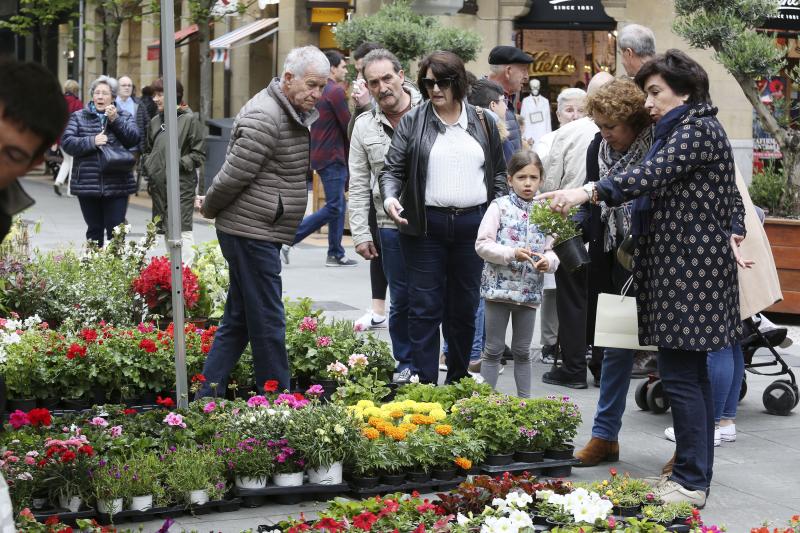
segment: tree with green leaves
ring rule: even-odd
[[[93,0],[97,16],[96,30],[102,32],[101,60],[104,74],[117,78],[118,50],[118,42],[123,22],[127,20],[141,20],[140,7],[143,0]]]
[[[780,74],[786,68],[785,49],[777,46],[774,34],[759,29],[766,19],[778,16],[779,0],[675,0],[676,18],[673,30],[688,41],[692,47],[713,50],[716,58],[732,75],[741,87],[746,97],[755,110],[757,118],[764,130],[772,136],[779,146],[783,157],[783,197],[780,203],[788,213],[797,214],[800,185],[800,132],[788,114],[780,111],[786,102],[775,101],[772,108],[761,100],[758,81]],[[786,74],[796,81],[800,81],[800,70],[796,67]]]
[[[41,62],[45,64],[49,51],[49,44],[48,37],[52,27],[61,23],[66,19],[73,19],[77,17],[78,11],[78,0],[20,0],[19,14],[11,16],[7,21],[0,21],[0,28],[7,29],[16,34],[25,36],[33,34],[41,51]]]
[[[380,43],[395,54],[406,67],[413,61],[435,50],[446,50],[451,51],[467,62],[475,59],[481,48],[481,38],[475,31],[443,27],[435,17],[416,14],[412,11],[410,0],[396,0],[383,6],[376,14],[367,16],[356,16],[348,21],[337,25],[335,32],[336,39],[342,49],[353,49],[365,42],[371,41]]]

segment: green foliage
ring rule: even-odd
[[[566,217],[551,210],[548,202],[534,203],[530,215],[529,222],[536,225],[540,231],[547,235],[553,236],[554,240],[554,246],[569,239],[580,235],[580,230],[577,225],[572,219],[577,213],[577,207],[572,208]]]
[[[355,475],[365,477],[376,476],[387,463],[387,452],[386,447],[381,445],[378,440],[371,440],[364,438],[360,438],[356,443],[353,454],[349,462],[350,469]]]
[[[219,495],[223,493],[225,488],[223,464],[221,458],[214,451],[191,444],[185,447],[178,447],[175,451],[166,454],[165,461],[166,465],[165,482],[167,488],[176,501],[185,501],[188,492],[198,490],[208,490],[210,499],[215,499],[214,494]]]
[[[0,20],[0,29],[7,29],[19,35],[30,35],[37,29],[42,27],[47,28],[55,24],[62,22],[64,18],[74,19],[78,18],[78,0],[20,0],[18,14],[13,15],[6,20]]]
[[[286,431],[286,437],[292,447],[298,450],[306,460],[310,468],[330,467],[335,462],[346,461],[352,454],[357,442],[361,440],[360,431],[360,424],[353,416],[351,411],[344,407],[336,404],[313,404],[310,406],[293,412],[287,424]]]
[[[460,400],[454,405],[452,417],[454,426],[465,429],[473,429],[482,441],[486,442],[487,453],[494,454],[513,452],[517,438],[519,425],[517,419],[519,408],[519,400],[503,395],[496,394],[486,397],[473,397]]]
[[[395,401],[411,400],[421,402],[439,403],[445,411],[448,411],[457,400],[475,395],[482,396],[487,396],[491,394],[492,390],[491,386],[486,383],[477,383],[472,377],[465,377],[455,383],[441,386],[437,386],[430,384],[409,384],[401,386],[398,390]]]
[[[394,52],[406,68],[412,60],[418,59],[435,50],[449,50],[461,57],[465,62],[474,60],[481,48],[481,37],[474,31],[443,27],[434,17],[419,15],[412,11],[409,0],[396,0],[383,6],[376,14],[362,17],[357,16],[348,21],[338,25],[335,30],[336,40],[343,49],[353,49],[364,42],[371,41],[380,43]]]
[[[642,511],[643,518],[663,523],[670,523],[674,520],[680,518],[687,518],[692,516],[693,506],[687,502],[679,502],[660,505],[647,505],[643,506]]]
[[[201,285],[201,300],[197,306],[208,310],[206,316],[213,318],[220,318],[223,314],[229,286],[229,274],[227,262],[222,254],[217,240],[211,240],[194,246],[196,253],[194,260],[193,269],[197,274]]]
[[[784,210],[786,206],[783,200],[786,178],[782,170],[773,164],[769,164],[759,172],[753,174],[752,181],[748,189],[753,203],[771,214],[778,213]]]

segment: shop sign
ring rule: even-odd
[[[775,117],[779,120],[783,119],[785,113],[784,108],[781,104],[785,98],[786,80],[780,77],[775,77],[771,78],[758,80],[757,85],[761,101],[767,106]],[[753,128],[754,160],[771,159],[777,159],[782,157],[781,151],[777,141],[768,133],[763,128],[757,118],[757,114],[753,110]]]
[[[586,30],[595,30],[612,29],[616,28],[616,22],[606,14],[600,0],[530,0],[530,10],[528,14],[515,20],[515,28],[528,28],[557,29],[581,26]]]
[[[537,52],[529,52],[534,61],[529,66],[529,74],[532,76],[548,76],[571,75],[575,72],[576,66],[576,59],[572,56],[568,54],[552,54],[547,51],[539,51]]]
[[[765,29],[781,30],[796,31],[800,31],[800,0],[780,0],[779,11],[778,17],[767,19],[763,25]]]

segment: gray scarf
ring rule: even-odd
[[[645,157],[653,141],[653,126],[643,129],[633,142],[626,152],[622,153],[614,150],[605,140],[601,141],[598,157],[599,169],[599,179],[601,180],[611,175],[619,174],[634,166],[638,165]],[[608,252],[616,249],[625,237],[630,233],[631,219],[631,201],[616,207],[610,207],[601,201],[601,220],[604,226],[604,251]]]

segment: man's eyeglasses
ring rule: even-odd
[[[445,78],[439,79],[423,78],[422,80],[423,84],[427,90],[432,90],[436,86],[443,91],[449,89],[452,85],[454,81],[454,78]]]

